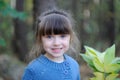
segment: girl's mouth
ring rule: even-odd
[[[58,53],[63,49],[61,48],[52,48],[52,52],[57,53]]]

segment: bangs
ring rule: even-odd
[[[40,34],[44,36],[45,35],[49,35],[56,34],[54,35],[59,34],[71,34],[71,27],[70,29],[71,25],[70,27],[70,22],[63,16],[55,14],[54,15],[48,16],[47,16],[43,22],[45,24],[42,25],[41,23],[41,28],[42,28],[40,33],[42,33]]]

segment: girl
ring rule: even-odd
[[[72,22],[72,18],[66,12],[58,10],[50,10],[48,11],[43,13],[38,19],[36,33],[36,43],[34,47],[33,48],[31,53],[33,54],[32,57],[36,57],[36,59],[32,60],[32,61],[26,68],[24,74],[22,78],[22,80],[80,80],[80,72],[78,63],[72,58],[66,54],[65,54],[69,49],[72,51],[77,51],[73,48],[77,47],[77,44],[80,45],[78,42],[75,46],[72,46],[74,43],[78,41],[74,32],[73,33]]]

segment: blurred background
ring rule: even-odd
[[[35,24],[36,19],[38,15],[39,15],[44,11],[55,8],[62,9],[67,11],[72,14],[72,15],[76,22],[75,23],[75,29],[78,34],[80,42],[81,42],[80,47],[81,45],[81,53],[84,53],[84,47],[82,46],[86,45],[94,48],[102,52],[103,51],[107,48],[114,44],[116,45],[116,56],[120,56],[120,48],[119,50],[120,44],[120,0],[0,0],[0,80],[21,80],[21,76],[26,65],[25,60],[26,55],[28,54],[34,42]],[[88,66],[86,64],[80,56],[78,61],[81,67],[81,80],[88,80],[92,75],[93,77],[92,72]]]

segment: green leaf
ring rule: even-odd
[[[85,46],[86,52],[86,54],[94,57],[98,55],[95,53],[99,53],[99,52],[92,48],[87,46]]]
[[[105,52],[104,60],[104,64],[110,64],[115,58],[115,45],[111,46],[113,47],[108,48]]]
[[[98,57],[98,58],[102,64],[104,60],[104,52],[103,54],[96,50],[90,47],[86,46],[85,45],[86,53],[86,54],[90,56],[96,58],[94,57]]]
[[[100,62],[104,64],[104,58],[105,52],[97,54],[97,58],[98,58]]]
[[[5,47],[6,45],[6,43],[4,39],[2,38],[0,38],[0,46],[1,46]]]
[[[103,53],[101,53],[98,51],[90,47],[86,46],[85,47],[86,51],[85,54],[81,54],[81,55],[83,58],[87,63],[90,67],[92,69],[95,71],[98,71],[94,73],[95,77],[89,79],[92,80],[117,80],[117,78],[116,78],[118,74],[117,74],[120,70],[120,57],[115,58],[115,45],[114,45],[112,46],[111,47],[106,49]]]
[[[119,64],[120,64],[120,57],[115,58],[112,62],[112,63],[116,64],[114,63]]]
[[[96,77],[92,77],[94,78],[90,78],[90,80],[97,80]]]
[[[27,18],[27,14],[24,12],[17,11],[14,9],[9,6],[11,5],[8,5],[4,6],[4,7],[1,11],[1,7],[0,10],[0,14],[1,12],[2,16],[6,16],[4,17],[9,16],[13,18],[19,18],[21,20],[25,20]]]
[[[1,11],[5,8],[6,4],[4,0],[0,0],[0,11]]]
[[[107,73],[116,72],[120,71],[120,65],[118,64],[110,64],[106,66],[105,67],[105,72]]]
[[[94,72],[95,77],[94,77],[89,80],[104,80],[104,74],[99,72]]]
[[[90,68],[92,68],[92,70],[96,71],[96,67],[95,69],[93,62],[93,57],[91,57],[85,54],[80,54],[85,61],[86,61]]]
[[[82,57],[88,64],[93,65],[92,59],[93,61],[92,57],[88,56],[84,54],[80,54]]]
[[[118,74],[111,73],[113,74],[111,74],[106,77],[106,80],[116,80],[116,76],[117,78]]]
[[[115,80],[120,80],[120,78],[116,78]]]
[[[100,62],[98,58],[95,58],[93,61],[93,63],[96,69],[101,72],[104,72],[104,64]]]

